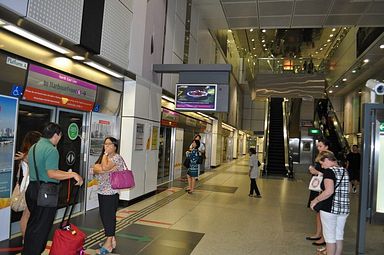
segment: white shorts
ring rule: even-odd
[[[320,215],[321,219],[323,235],[326,243],[336,243],[337,240],[343,240],[344,232],[344,228],[346,221],[347,218],[349,214],[333,214],[328,212],[322,211],[320,211]]]

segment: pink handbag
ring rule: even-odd
[[[128,189],[134,187],[135,185],[134,177],[132,171],[128,169],[124,161],[125,169],[121,171],[115,171],[110,173],[110,180],[112,189]]]

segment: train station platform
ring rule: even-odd
[[[118,219],[117,228],[117,247],[112,254],[133,255],[185,255],[189,254],[198,255],[245,255],[249,254],[270,255],[278,255],[317,254],[316,247],[304,238],[314,233],[315,221],[315,213],[306,207],[309,193],[308,189],[309,175],[306,171],[307,166],[295,165],[295,178],[291,179],[273,176],[257,178],[257,183],[261,192],[262,198],[249,197],[248,157],[243,157],[206,172],[200,177],[197,189],[191,195],[184,191],[185,182],[173,182],[159,193],[127,207],[119,208],[117,215]],[[85,246],[87,254],[95,254],[95,250],[103,239],[104,234],[97,209],[73,218],[72,222],[87,234]],[[344,250],[343,254],[350,255],[355,254],[357,226],[357,214],[359,194],[351,194],[351,214],[348,218],[345,230]],[[368,225],[367,232],[367,249],[366,254],[373,255],[383,254],[384,246],[383,232],[384,226],[376,225]],[[21,237],[17,237],[0,243],[0,254],[19,254],[22,248]],[[45,255],[49,253],[50,242],[48,242]]]

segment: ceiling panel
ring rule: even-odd
[[[368,8],[366,14],[380,14],[378,13],[384,14],[384,0],[383,1],[383,2],[372,3]]]
[[[276,1],[274,2],[260,2],[259,5],[259,15],[262,16],[267,16],[286,15],[291,15],[292,11],[293,2],[281,1]]]
[[[295,9],[294,11],[296,15],[312,15],[327,14],[329,9],[332,2],[332,0],[324,0],[320,1],[316,0],[313,0],[309,1],[304,1],[296,2]]]
[[[352,24],[357,24],[358,21],[360,17],[360,15],[331,15],[333,16],[328,16],[325,22],[324,26],[349,26]]]
[[[318,15],[320,16],[294,16],[293,20],[292,21],[292,27],[309,28],[315,28],[322,27],[323,21],[325,20],[326,16],[322,16]]]
[[[384,22],[384,15],[382,14],[380,15],[366,15],[361,18],[358,23],[359,26],[383,26]]]
[[[230,28],[244,28],[257,27],[259,26],[258,21],[259,20],[255,17],[251,17],[247,18],[228,18],[227,21]]]
[[[257,7],[256,3],[241,3],[233,4],[235,3],[232,3],[228,4],[223,4],[224,11],[227,18],[234,17],[254,16],[257,16]]]
[[[330,12],[330,14],[360,14],[362,13],[367,9],[370,4],[370,2],[354,2],[342,0],[337,0],[333,6]]]
[[[261,28],[282,28],[287,27],[287,23],[288,25],[290,22],[291,17],[289,16],[278,16],[274,17],[260,17],[260,21],[259,23]]]

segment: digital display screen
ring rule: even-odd
[[[201,111],[215,111],[217,102],[217,84],[176,84],[176,88],[175,99],[176,110],[181,110],[194,111],[192,110]]]

